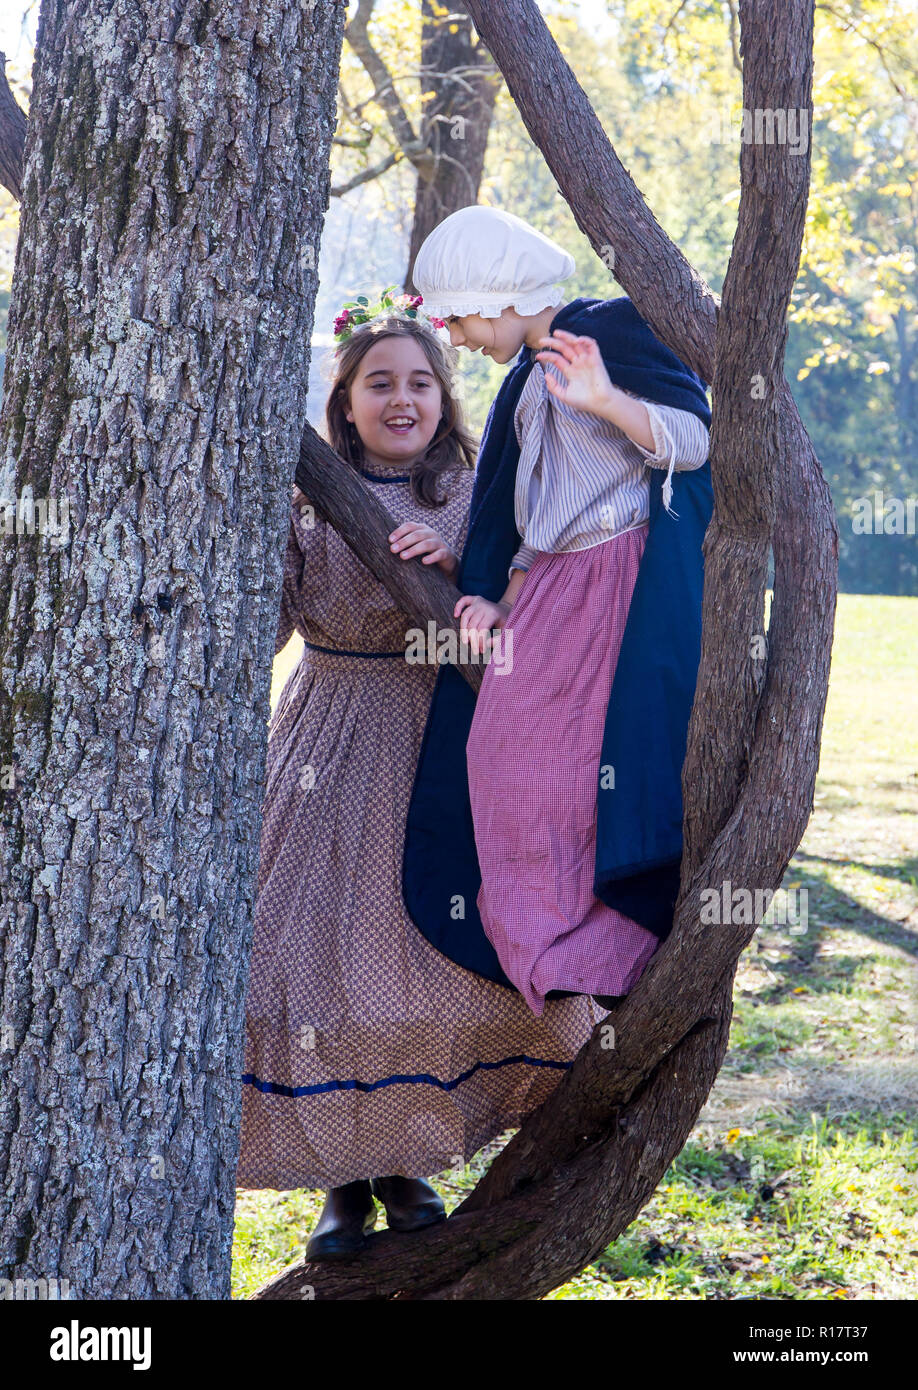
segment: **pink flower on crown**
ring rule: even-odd
[[[404,314],[413,319],[418,319],[420,307],[423,303],[423,295],[394,294],[395,286],[389,286],[382,293],[377,305],[371,305],[367,297],[359,297],[355,303],[350,303],[341,310],[334,321],[333,333],[342,343],[357,328],[389,313]],[[434,329],[446,328],[445,320],[426,314],[423,315]]]

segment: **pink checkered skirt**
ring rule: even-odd
[[[545,995],[554,988],[583,994],[624,995],[637,981],[658,945],[656,936],[605,904],[593,894],[599,761],[611,687],[647,531],[646,523],[584,550],[537,555],[511,612],[512,653],[504,646],[504,669],[492,661],[485,672],[467,745],[470,795],[482,884],[477,903],[484,927],[504,970],[536,1015],[543,1013]]]

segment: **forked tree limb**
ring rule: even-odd
[[[731,969],[755,928],[726,924],[714,930],[700,921],[701,889],[725,883],[774,889],[801,837],[811,810],[832,634],[836,548],[834,521],[827,488],[782,374],[786,310],[798,263],[808,180],[808,156],[790,156],[786,147],[750,144],[742,152],[740,217],[712,350],[703,344],[702,359],[716,358],[712,439],[715,515],[705,543],[706,564],[703,650],[683,781],[687,834],[682,890],[673,932],[636,987],[610,1017],[621,1041],[613,1063],[583,1066],[581,1057],[542,1108],[499,1155],[462,1210],[491,1202],[544,1173],[565,1133],[568,1151],[591,1114],[601,1124],[603,1108],[653,1065],[703,1011],[722,967]],[[744,107],[810,109],[813,6],[808,1],[750,0],[740,7],[744,38]],[[772,620],[773,662],[752,656],[751,639],[764,633],[763,606],[776,477],[780,467],[783,492],[791,491],[797,515],[782,508],[781,541],[797,530],[808,538],[810,577],[803,586],[798,564],[780,563]],[[631,296],[661,337],[669,304],[653,280]],[[564,60],[553,50],[547,79],[555,91],[573,80],[559,70]],[[809,688],[792,678],[792,666],[816,668]],[[707,814],[692,841],[687,832],[701,806]],[[499,41],[489,33],[485,39],[502,63]],[[611,168],[605,149],[596,162]]]

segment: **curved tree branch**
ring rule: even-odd
[[[403,1245],[382,1235],[344,1274],[302,1264],[273,1281],[263,1296],[284,1299],[311,1282],[322,1297],[537,1298],[595,1255],[634,1218],[685,1141],[714,1080],[726,1047],[735,961],[756,930],[755,920],[708,927],[700,914],[701,891],[729,882],[773,891],[802,835],[811,810],[832,637],[837,538],[829,493],[783,375],[786,310],[798,263],[809,159],[795,163],[786,148],[751,144],[741,155],[741,215],[719,316],[714,297],[648,213],[530,0],[510,0],[498,7],[471,0],[468,7],[574,212],[600,254],[613,246],[617,276],[660,337],[713,382],[715,517],[707,541],[703,651],[684,777],[688,824],[682,888],[673,931],[636,986],[596,1032],[541,1109],[527,1120],[443,1229]],[[813,0],[746,0],[740,6],[744,63],[744,104],[751,109],[785,106],[810,113]],[[754,656],[749,639],[761,635],[768,544],[774,547],[776,578],[767,660]],[[547,113],[539,95],[548,88],[558,96]],[[782,525],[773,528],[776,493],[780,492]],[[614,1027],[614,1049],[603,1045],[608,1026]]]

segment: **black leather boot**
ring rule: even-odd
[[[372,1194],[369,1180],[364,1179],[333,1188],[328,1192],[321,1216],[306,1246],[305,1260],[312,1261],[346,1258],[358,1253],[366,1244],[367,1237],[376,1224],[377,1210]]]
[[[405,1178],[398,1175],[371,1179],[371,1189],[374,1196],[384,1204],[389,1229],[400,1232],[413,1232],[445,1220],[446,1214],[444,1203],[429,1182],[422,1178]]]

